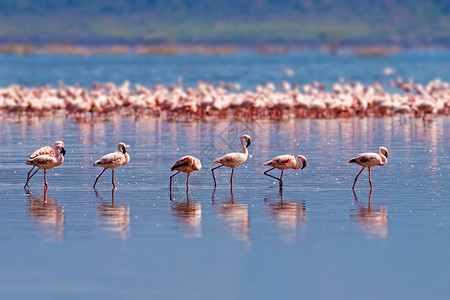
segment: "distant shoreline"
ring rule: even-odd
[[[249,51],[263,55],[281,55],[293,52],[298,52],[308,50],[316,50],[332,54],[340,52],[350,53],[350,54],[361,57],[376,57],[389,55],[409,49],[398,46],[384,45],[366,45],[347,47],[339,47],[335,45],[310,46],[288,45],[276,45],[264,44],[249,46],[242,46],[229,44],[219,45],[207,45],[203,44],[193,45],[170,44],[152,45],[138,45],[132,46],[124,44],[106,45],[83,45],[56,43],[42,45],[11,43],[6,44],[0,44],[0,53],[5,54],[27,55],[44,54],[52,54],[75,55],[85,56],[98,55],[120,55],[127,54],[150,55],[181,55],[185,54],[208,55],[230,55],[239,52]],[[437,47],[431,49],[442,49]]]

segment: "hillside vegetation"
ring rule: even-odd
[[[118,0],[112,1],[90,0],[1,0],[0,4],[0,43],[76,43],[99,44],[116,43],[139,44],[177,43],[186,44],[231,44],[244,45],[267,44],[296,44],[319,45],[325,43],[335,43],[351,45],[391,44],[398,45],[450,45],[450,2],[442,0],[423,1],[409,0],[346,0],[342,1],[328,0],[235,0],[221,1],[199,0]]]

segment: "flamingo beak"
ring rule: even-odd
[[[63,147],[61,151],[61,153],[64,157],[66,153],[66,149]]]
[[[251,144],[251,140],[247,140],[247,144],[246,147],[248,148]]]
[[[385,155],[386,157],[387,158],[388,158],[388,154],[387,151]]]
[[[308,163],[304,162],[301,168],[302,169],[303,169],[308,165],[306,164]]]

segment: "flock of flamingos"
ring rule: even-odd
[[[29,172],[27,178],[24,188],[27,188],[30,180],[40,169],[44,170],[44,186],[46,190],[48,187],[46,176],[46,171],[63,163],[66,150],[62,141],[56,141],[53,148],[46,146],[40,148],[32,154],[26,164],[33,166]],[[307,164],[306,158],[302,155],[295,157],[291,155],[280,155],[263,164],[270,167],[264,174],[278,180],[281,190],[283,183],[282,178],[284,170],[305,168]],[[102,174],[108,169],[112,169],[112,184],[115,190],[114,169],[120,166],[127,164],[130,160],[130,156],[127,152],[128,145],[119,142],[118,147],[118,151],[107,154],[102,157],[93,164],[94,167],[104,167],[103,171],[97,176],[93,186],[94,189]],[[230,181],[232,188],[234,169],[247,161],[248,155],[248,148],[251,144],[251,137],[248,135],[242,135],[240,139],[243,151],[243,153],[238,152],[226,154],[214,160],[219,165],[211,170],[214,182],[214,186],[216,186],[215,170],[224,166],[232,169]],[[354,190],[358,177],[365,168],[368,168],[369,175],[370,191],[372,191],[372,185],[370,168],[377,165],[382,166],[387,163],[388,152],[385,147],[380,147],[377,153],[362,153],[349,160],[348,163],[355,163],[363,167],[355,178],[352,189]],[[186,185],[188,190],[190,173],[200,170],[202,165],[200,160],[192,156],[188,155],[181,158],[171,167],[171,171],[178,171],[170,177],[170,193],[172,189],[172,178],[181,172],[187,173],[187,178]],[[267,173],[275,168],[282,170],[279,178]],[[38,168],[37,170],[33,172],[34,168]]]
[[[105,117],[113,113],[119,113],[127,115],[165,115],[177,119],[181,117],[190,118],[225,117],[232,115],[260,118],[281,118],[302,117],[321,118],[344,117],[383,117],[397,114],[414,117],[425,117],[429,114],[450,114],[450,83],[435,79],[423,85],[415,82],[411,79],[406,80],[399,77],[388,82],[387,87],[378,82],[368,85],[358,82],[347,82],[342,78],[327,91],[324,84],[317,82],[303,85],[293,84],[283,81],[278,89],[274,83],[256,86],[255,91],[241,91],[240,84],[222,84],[214,85],[201,81],[195,87],[184,87],[181,80],[178,85],[166,86],[158,84],[153,87],[147,87],[136,84],[133,89],[128,81],[117,86],[113,83],[93,83],[91,90],[80,86],[67,86],[61,83],[57,88],[46,86],[38,88],[28,88],[14,85],[0,89],[0,110],[13,116],[36,116],[51,115],[61,112],[81,120],[89,118],[95,119]]]

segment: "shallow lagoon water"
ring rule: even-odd
[[[403,299],[446,298],[449,293],[450,171],[450,119],[437,116],[433,121],[385,119],[294,120],[283,122],[260,121],[247,123],[239,121],[172,123],[159,119],[111,118],[108,122],[80,123],[65,119],[34,119],[20,123],[3,117],[0,122],[3,151],[0,160],[0,239],[0,297],[10,299],[78,299],[82,298],[141,299]],[[125,80],[142,84],[174,84],[183,76],[185,85],[195,85],[197,80],[235,82],[250,90],[260,83],[285,80],[302,83],[318,80],[329,86],[341,77],[366,83],[383,82],[398,75],[424,83],[437,77],[449,81],[450,52],[408,52],[380,58],[363,59],[344,55],[332,56],[315,52],[278,56],[262,56],[246,53],[220,57],[187,55],[170,57],[124,56],[77,57],[52,55],[36,56],[0,55],[0,85],[41,86],[63,80],[68,84],[80,83],[88,87],[93,81],[121,83]],[[48,172],[49,190],[44,194],[42,173],[31,180],[29,195],[23,188],[29,167],[23,163],[37,147],[51,144],[58,139],[64,140],[68,152],[63,165]],[[230,169],[217,169],[218,188],[214,191],[210,171],[213,158],[227,152],[240,151],[239,137],[244,132],[253,137],[248,163],[236,169],[233,194],[229,185]],[[308,166],[300,171],[285,171],[282,196],[272,178],[262,175],[264,161],[283,153],[302,154],[308,158]],[[377,150],[382,144],[390,150],[387,166],[373,168],[372,178],[374,187],[370,202],[367,170],[361,175],[356,188],[357,199],[350,188],[360,168],[346,163],[348,159],[361,152]],[[112,191],[110,170],[104,173],[95,191],[91,186],[101,170],[92,166],[94,160],[115,150],[121,140],[131,145],[129,164],[116,170],[117,191]],[[189,203],[186,194],[184,173],[174,177],[173,202],[169,196],[170,165],[186,153],[202,159],[203,170],[192,174]],[[398,72],[389,78],[381,75],[384,67],[392,67]],[[282,71],[283,66],[293,68],[297,74],[290,78]]]
[[[11,298],[65,298],[72,299],[100,297],[145,299],[154,298],[186,299],[323,298],[350,299],[400,298],[405,299],[441,298],[449,294],[450,262],[447,257],[450,249],[450,187],[449,180],[450,120],[444,116],[425,123],[421,120],[373,119],[293,120],[284,122],[231,120],[211,122],[172,123],[156,118],[132,119],[114,116],[108,122],[80,123],[64,119],[34,119],[21,123],[1,119],[3,153],[0,163],[0,208],[1,265],[0,274],[0,296]],[[59,139],[63,140],[67,150],[64,164],[48,172],[49,190],[45,193],[43,187],[43,174],[39,173],[31,180],[29,194],[22,188],[30,167],[23,163],[36,148]],[[233,191],[229,183],[230,169],[222,168],[216,170],[218,185],[215,191],[210,171],[213,159],[224,153],[242,150],[238,139],[243,132],[252,135],[250,156],[246,164],[236,169]],[[309,159],[306,169],[285,171],[282,194],[273,179],[263,175],[263,163],[278,154],[304,154]],[[104,173],[95,190],[91,186],[101,170],[92,166],[94,160],[116,149],[120,141],[130,144],[131,163],[115,170],[117,190],[112,190],[110,170]],[[374,152],[382,145],[389,149],[388,165],[372,168],[373,192],[370,196],[367,170],[360,176],[354,196],[350,186],[361,167],[345,163],[359,152]],[[184,173],[174,177],[173,200],[169,196],[170,165],[186,153],[202,159],[204,169],[191,175],[189,199],[186,194]]]

